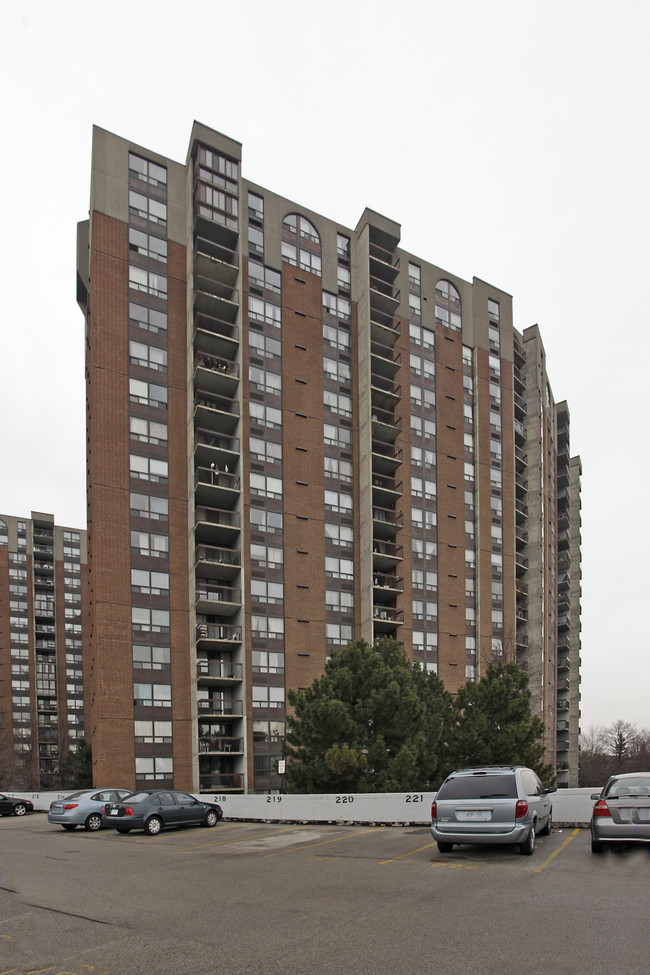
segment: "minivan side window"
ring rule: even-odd
[[[530,770],[523,770],[521,773],[522,784],[527,796],[537,796],[541,787],[541,783],[535,774],[535,773]]]

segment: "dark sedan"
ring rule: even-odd
[[[0,793],[0,814],[4,816],[14,815],[15,816],[23,816],[34,811],[33,803],[29,800],[12,797],[5,794]]]
[[[650,771],[614,775],[610,778],[601,792],[593,794],[591,798],[597,800],[593,809],[590,826],[591,832],[591,848],[593,853],[598,854],[602,853],[606,843],[621,843],[638,842],[650,845]]]
[[[115,828],[118,832],[126,833],[133,829],[142,829],[149,835],[156,835],[164,828],[187,825],[200,825],[213,828],[223,817],[222,809],[218,804],[202,801],[185,792],[170,790],[136,792],[122,802],[112,802],[105,805],[102,820],[104,826]]]

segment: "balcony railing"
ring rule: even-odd
[[[234,717],[239,717],[243,715],[243,701],[214,697],[212,698],[200,698],[197,702],[197,708],[200,716],[212,715]]]
[[[241,513],[227,509],[214,508],[203,506],[197,506],[195,516],[196,522],[203,522],[212,525],[224,527],[237,528],[241,527]]]
[[[241,566],[241,553],[227,548],[204,546],[198,546],[196,552],[197,560],[202,561],[216,563],[220,563],[233,566]]]
[[[202,623],[197,625],[196,630],[196,634],[197,640],[214,640],[234,642],[241,641],[241,627],[228,624],[208,624]]]
[[[242,664],[228,661],[200,659],[197,662],[197,678],[232,680],[242,680]]]
[[[243,752],[243,739],[238,737],[210,736],[201,736],[199,739],[199,753],[213,753],[226,754],[239,753]]]
[[[203,368],[221,374],[238,378],[240,374],[239,365],[238,363],[223,357],[209,355],[205,353],[199,352],[195,357],[195,366]]]
[[[243,773],[207,773],[199,775],[199,785],[200,791],[204,793],[228,791],[244,791],[245,780]]]
[[[241,604],[241,590],[225,586],[204,586],[196,588],[195,595],[197,602],[202,600],[214,602],[225,602],[237,604]]]

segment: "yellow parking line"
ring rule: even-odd
[[[424,846],[408,852],[399,856],[395,857],[382,861],[380,861],[380,865],[392,862],[414,854],[422,851],[429,848],[436,844],[431,843]]]
[[[261,838],[259,837],[275,836],[290,832],[308,829],[311,824],[295,826],[269,833],[257,833],[252,836],[235,839],[217,840],[206,843],[200,843],[189,847],[177,848],[177,852],[185,852],[235,842],[241,843]]]
[[[568,844],[580,831],[580,828],[575,828],[573,831],[563,842],[534,872],[537,873],[541,872]]]
[[[271,857],[293,852],[300,852],[315,847],[335,842],[356,836],[360,836],[369,833],[375,832],[387,828],[382,826],[380,827],[344,835],[345,836],[339,836],[325,841],[321,841],[317,843],[308,844],[304,846],[290,848],[265,855],[265,857]]]

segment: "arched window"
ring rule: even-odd
[[[319,234],[311,222],[304,217],[297,214],[288,214],[282,222],[282,259],[302,269],[321,276],[321,246]]]
[[[454,330],[461,331],[461,301],[460,294],[452,283],[443,279],[436,284],[435,293],[435,316],[436,322],[444,325]]]

